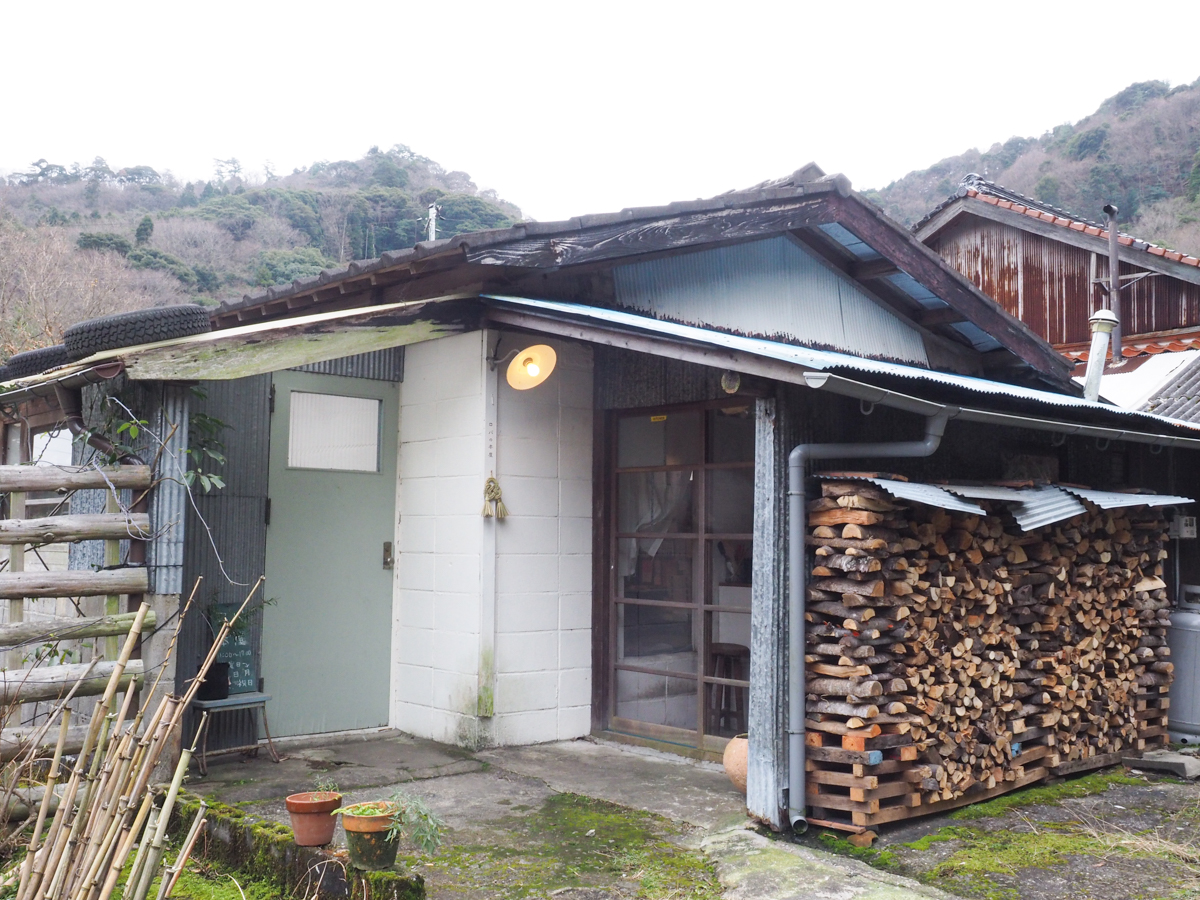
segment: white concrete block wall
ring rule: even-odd
[[[481,517],[484,415],[482,370],[483,334],[476,332],[408,346],[406,353],[405,378],[400,390],[398,520],[393,619],[392,725],[406,732],[446,742],[474,741],[480,653],[480,548],[484,521]]]
[[[592,356],[586,345],[550,341],[559,358],[554,372],[544,384],[527,391],[514,391],[501,379],[498,407],[498,475],[510,516],[496,530],[496,680],[494,737],[500,744],[523,744],[582,736],[590,731],[591,666]],[[515,346],[523,338],[515,335],[505,337],[500,350]]]
[[[590,347],[555,342],[559,363],[550,378],[537,388],[520,393],[509,388],[500,370],[497,421],[497,474],[510,515],[503,521],[481,517],[486,416],[483,372],[484,336],[474,333],[408,346],[400,398],[398,520],[393,627],[392,726],[411,733],[447,742],[523,744],[581,736],[590,730],[591,665],[592,363]],[[488,641],[481,639],[483,566],[495,565],[494,714],[490,722],[475,720],[481,658]],[[495,559],[483,558],[485,529],[495,529]],[[508,334],[502,340],[500,354],[529,338]]]

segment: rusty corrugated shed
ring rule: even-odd
[[[1005,224],[966,214],[942,230],[929,243],[951,265],[1004,308],[1054,345],[1081,343],[1090,340],[1088,317],[1103,304],[1102,291],[1092,281],[1108,278],[1108,256]],[[1126,336],[1155,333],[1200,324],[1200,285],[1157,273],[1125,287],[1122,292],[1122,311]],[[1123,277],[1147,271],[1123,260],[1119,271]]]

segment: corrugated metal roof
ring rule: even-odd
[[[839,223],[829,223],[819,226],[821,230],[848,250],[859,260],[866,260],[880,258],[881,256],[875,249],[856,235]]]
[[[1011,510],[1022,530],[1028,531],[1057,521],[1061,521],[1087,512],[1086,507],[1076,498],[1053,486],[1046,485],[1023,489],[998,486],[947,485],[945,490],[967,497],[1005,501],[1013,504]]]
[[[1063,485],[1061,489],[1084,499],[1104,509],[1110,509],[1143,506],[1158,507],[1172,505],[1180,505],[1194,502],[1192,499],[1180,496],[1138,494],[1102,491]]]
[[[514,306],[585,318],[612,325],[660,334],[785,362],[813,371],[832,371],[844,369],[951,387],[986,396],[1011,398],[1048,406],[1082,412],[1095,411],[1139,422],[1200,430],[1200,427],[1144,412],[1125,410],[1115,406],[1057,393],[974,377],[936,371],[885,361],[868,359],[834,351],[820,350],[758,338],[754,338],[656,319],[634,313],[570,303],[501,295],[483,295],[488,299]]]
[[[820,474],[815,476],[822,480],[840,481],[845,480],[862,481],[872,483],[898,498],[950,510],[972,514],[987,514],[984,509],[975,504],[968,503],[941,488],[932,485],[864,476],[833,474],[824,475]]]
[[[923,337],[911,323],[896,316],[867,296],[858,285],[817,258],[813,253],[785,237],[779,236],[756,241],[618,266],[613,269],[616,304],[675,321],[766,335],[865,356],[928,365]]]

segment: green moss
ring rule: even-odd
[[[887,850],[879,850],[869,847],[857,847],[836,833],[828,831],[823,831],[817,835],[817,839],[823,848],[835,853],[853,858],[878,868],[890,871],[897,871],[901,868],[900,863],[895,854]]]
[[[962,838],[968,829],[951,826],[947,826],[937,832],[924,836],[916,841],[902,844],[902,846],[919,851],[928,851],[933,843],[952,841]]]
[[[970,820],[1000,815],[1010,809],[1037,804],[1053,804],[1065,799],[1082,797],[1105,792],[1113,785],[1146,785],[1145,779],[1125,775],[1123,769],[1116,768],[1072,778],[1056,784],[1032,786],[987,801],[966,806],[950,814],[950,818],[956,820]]]
[[[683,828],[660,817],[573,794],[560,794],[551,796],[537,811],[525,816],[510,816],[487,825],[485,843],[477,829],[462,842],[449,841],[435,857],[402,856],[404,864],[426,876],[432,896],[475,893],[505,900],[545,896],[560,888],[583,887],[603,888],[622,885],[621,895],[657,900],[716,900],[722,893],[712,864],[700,854],[678,844]]]

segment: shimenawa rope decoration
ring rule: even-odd
[[[485,481],[484,492],[485,501],[482,512],[483,517],[489,518],[494,516],[499,520],[505,519],[509,513],[502,499],[502,491],[497,479],[492,475]],[[493,502],[496,506],[493,513]]]

